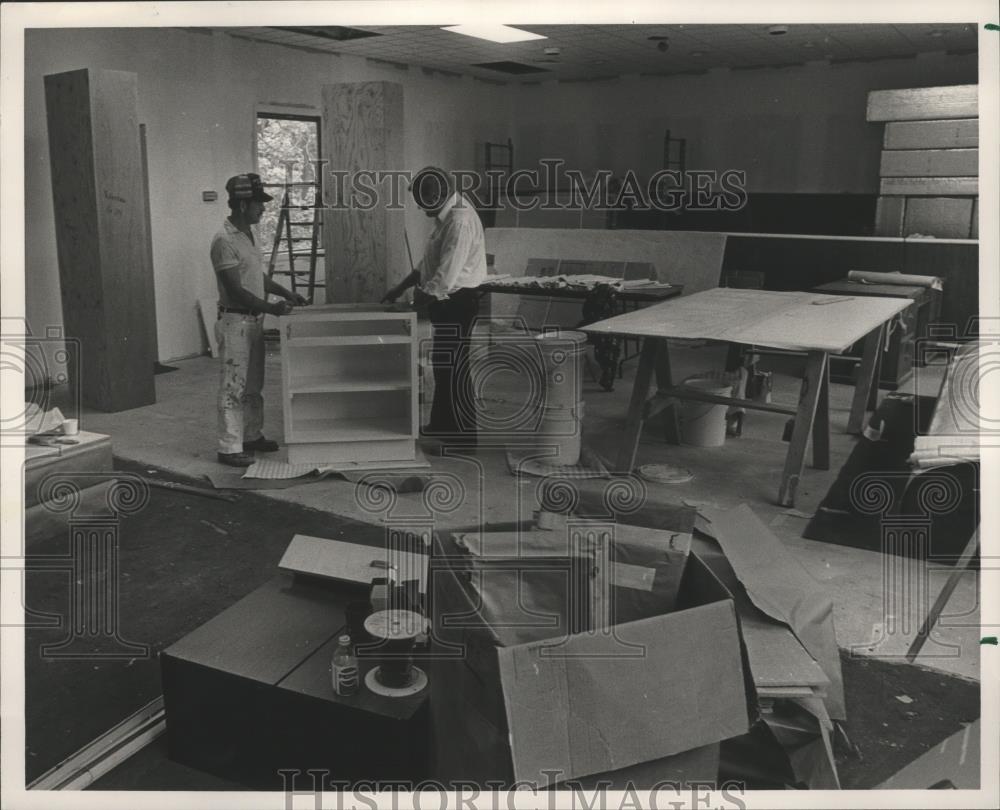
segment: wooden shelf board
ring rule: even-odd
[[[311,376],[292,380],[289,387],[290,394],[337,393],[369,392],[380,391],[406,391],[412,388],[410,381],[402,378],[381,380],[343,381],[337,380],[335,373],[330,375]]]
[[[360,441],[397,440],[410,438],[414,435],[410,419],[406,417],[392,419],[380,418],[326,419],[292,419],[292,436],[286,440],[291,443],[330,443]]]
[[[413,339],[408,335],[361,335],[359,336],[332,336],[289,338],[285,341],[289,348],[321,347],[371,345],[392,345],[409,344]]]

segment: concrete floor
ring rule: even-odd
[[[844,434],[852,390],[843,385],[831,385],[831,471],[806,469],[793,512],[775,505],[786,444],[780,441],[785,416],[758,412],[748,413],[743,436],[715,449],[667,445],[653,428],[645,431],[637,463],[665,463],[690,469],[694,480],[678,485],[647,484],[650,497],[692,505],[709,504],[725,508],[746,502],[785,544],[833,601],[839,645],[858,654],[900,661],[923,615],[913,616],[911,632],[882,635],[886,606],[896,603],[883,584],[888,558],[879,553],[802,539],[801,534],[857,440]],[[215,402],[219,362],[205,356],[175,363],[179,371],[156,376],[157,402],[151,406],[115,414],[84,411],[80,428],[111,435],[115,455],[198,478],[221,468],[215,460]],[[473,457],[431,458],[431,472],[454,475],[465,486],[462,499],[433,515],[437,528],[508,522],[531,515],[539,479],[516,478],[508,472],[503,442],[492,447],[488,446]],[[979,620],[977,574],[966,573],[946,608],[943,619],[918,660],[918,665],[979,680]],[[588,379],[584,383],[585,416],[583,429],[585,445],[613,460],[620,438],[635,366],[634,360],[610,394]],[[285,490],[260,491],[266,496],[373,523],[380,523],[387,516],[356,496],[355,485],[341,480],[326,480]],[[500,371],[486,377],[482,406],[490,415],[514,408],[524,396],[522,375]],[[280,363],[277,343],[269,343],[265,397],[265,433],[281,442]],[[677,380],[699,371],[722,367],[723,354],[717,345],[672,352]],[[428,516],[421,493],[400,495],[390,519]],[[774,401],[795,402],[799,383],[794,377],[775,374]],[[930,598],[940,590],[950,569],[930,571]],[[432,384],[425,379],[424,423]]]

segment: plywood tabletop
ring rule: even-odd
[[[913,303],[909,298],[835,296],[810,293],[716,288],[665,302],[580,328],[584,332],[649,337],[713,340],[782,349],[842,353],[857,341]]]

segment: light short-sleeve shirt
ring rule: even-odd
[[[241,285],[244,289],[260,299],[265,299],[263,257],[255,242],[237,228],[227,219],[220,230],[213,238],[211,246],[211,259],[216,277],[220,304],[225,307],[242,305],[229,299],[221,277],[222,271],[238,267]]]
[[[484,231],[478,215],[470,202],[455,192],[437,215],[437,225],[429,239],[419,268],[424,282],[420,287],[424,292],[441,300],[447,298],[449,294],[464,288],[474,288],[485,282],[487,274]]]

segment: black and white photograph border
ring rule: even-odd
[[[0,807],[5,808],[670,808],[1000,807],[1000,506],[1000,408],[1000,18],[994,2],[722,2],[261,0],[257,2],[4,2],[0,8],[0,717]]]

